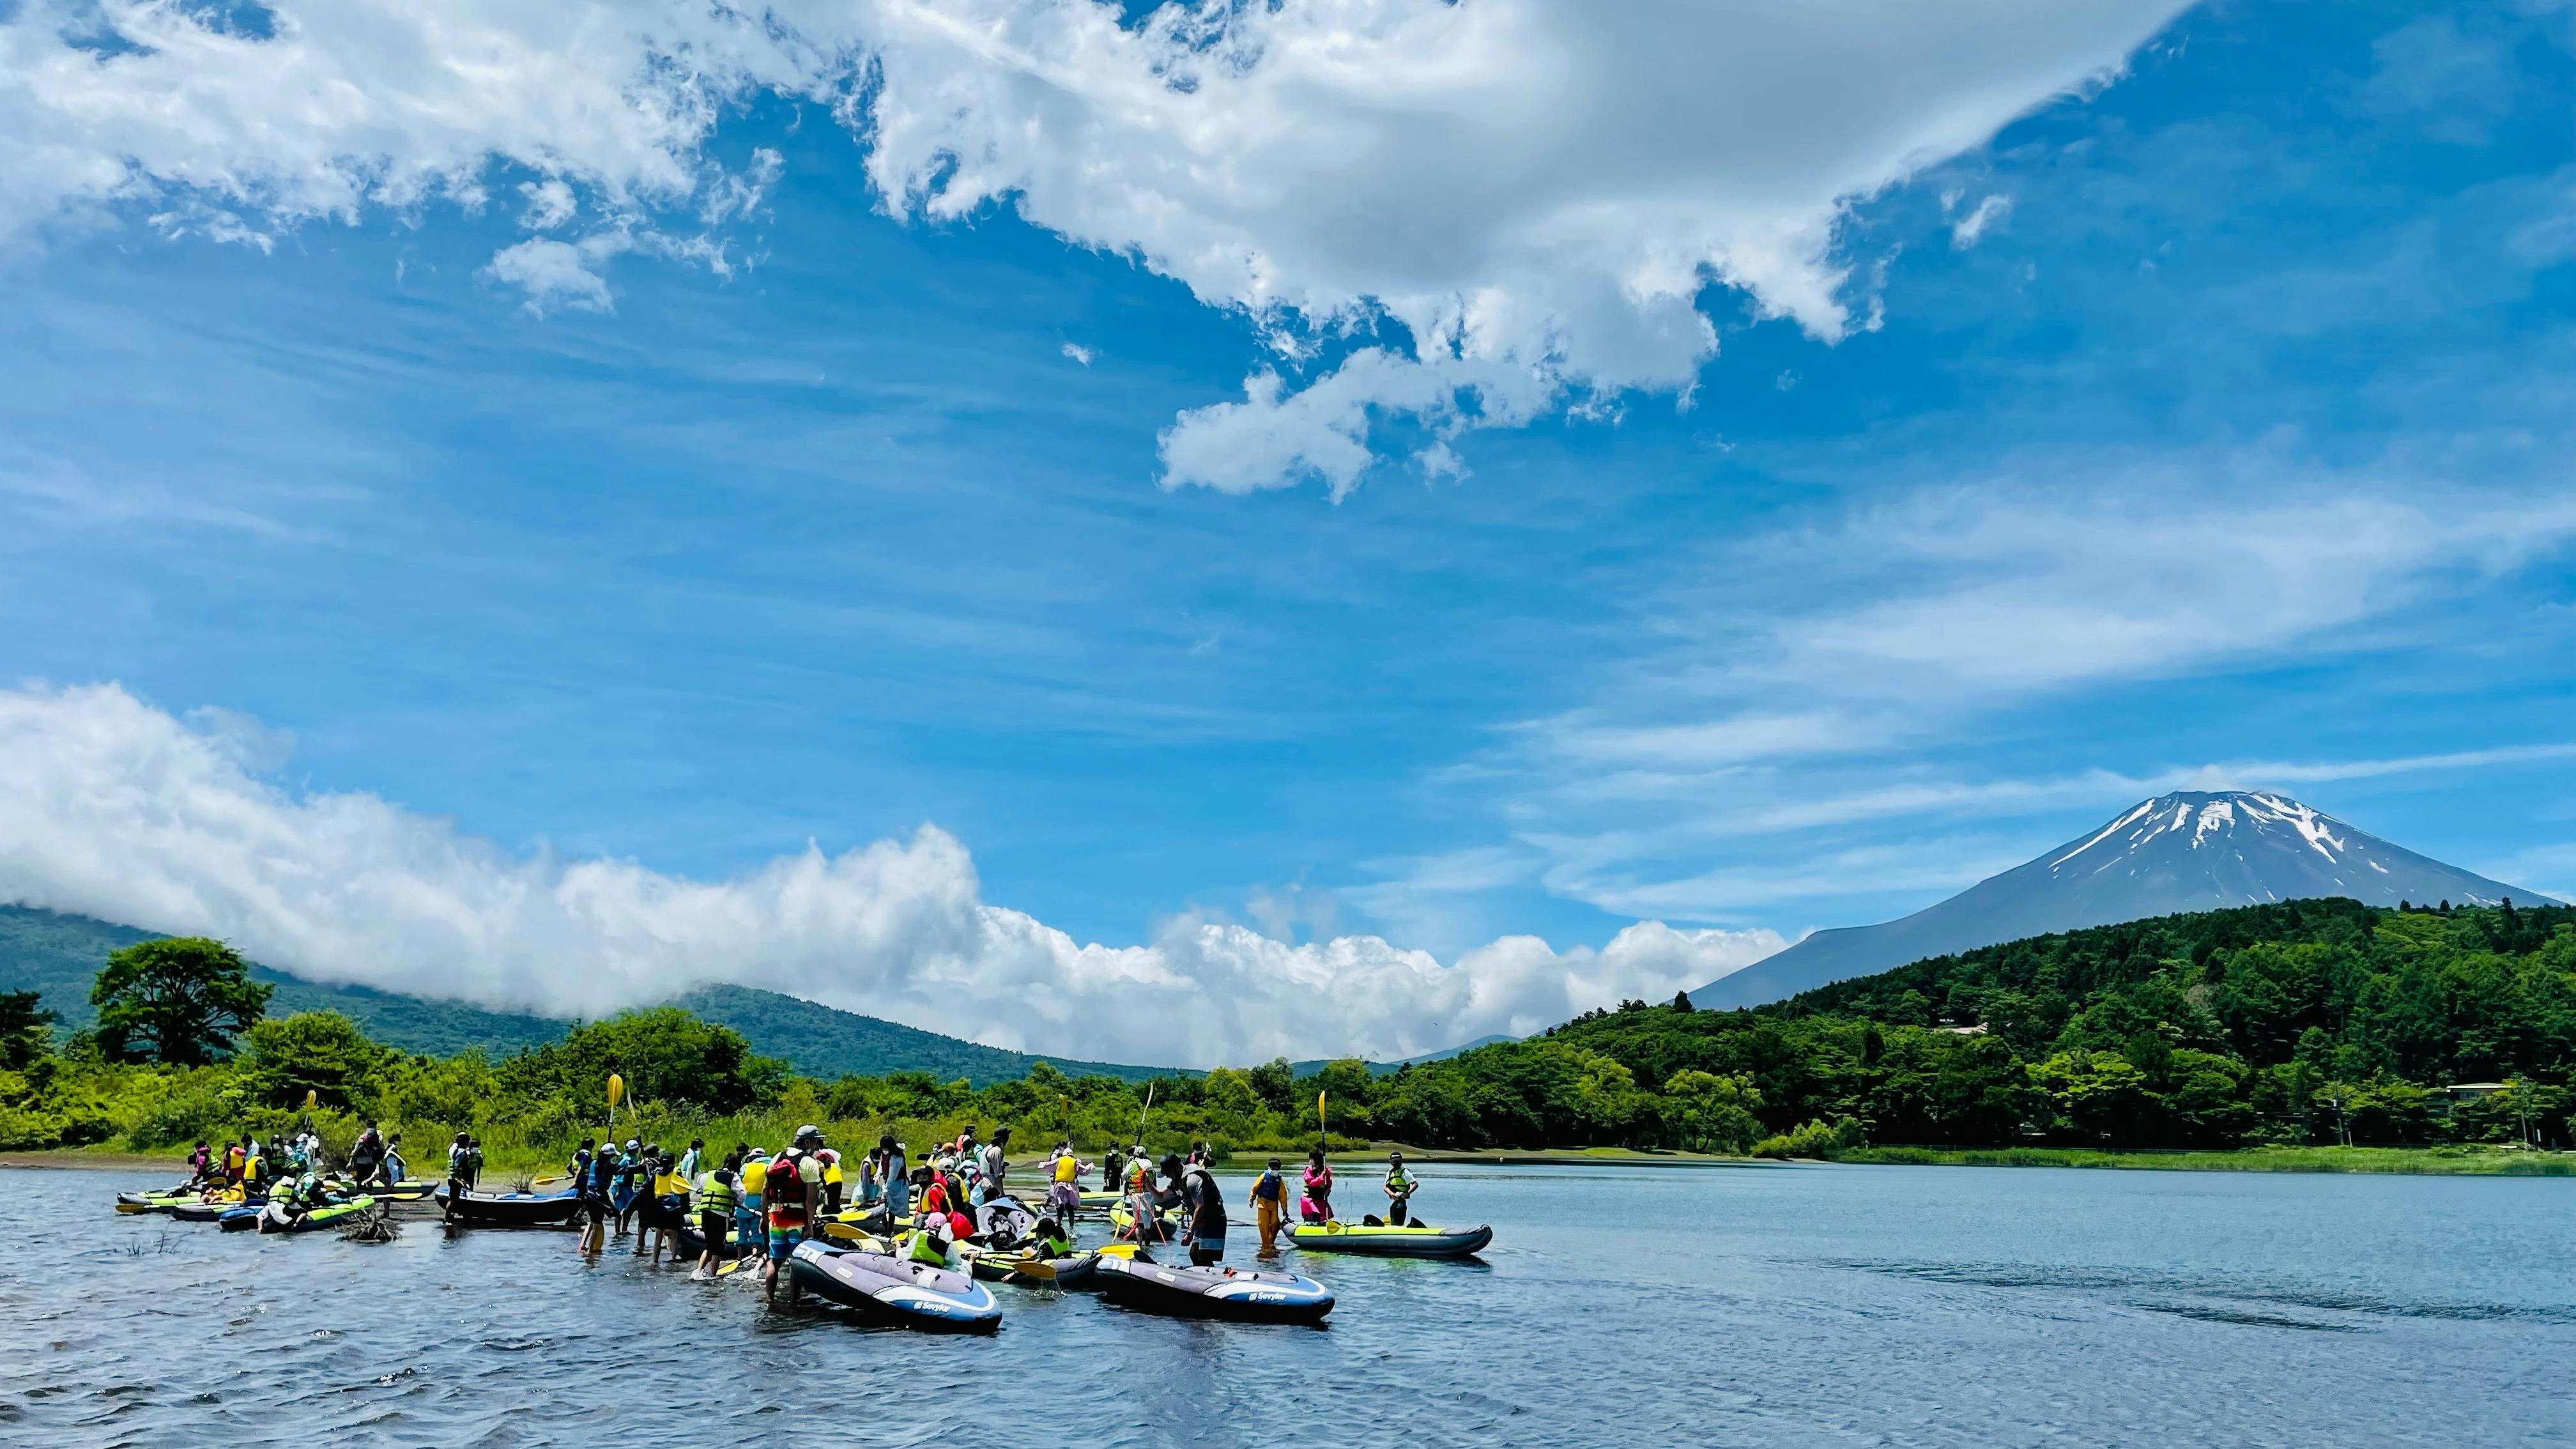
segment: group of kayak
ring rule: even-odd
[[[222,1230],[288,1234],[346,1225],[369,1214],[379,1203],[419,1199],[433,1192],[433,1183],[405,1176],[397,1134],[387,1139],[371,1125],[353,1148],[343,1170],[331,1170],[318,1136],[305,1126],[289,1137],[265,1143],[251,1135],[213,1147],[200,1139],[190,1157],[191,1178],[167,1190],[118,1195],[118,1212],[159,1213],[184,1222],[215,1222]]]
[[[611,1228],[634,1224],[635,1254],[697,1259],[693,1277],[722,1277],[756,1266],[770,1297],[814,1295],[872,1321],[932,1330],[986,1332],[998,1327],[1002,1309],[984,1282],[1098,1291],[1128,1306],[1184,1316],[1313,1323],[1332,1311],[1334,1296],[1324,1285],[1295,1273],[1224,1265],[1226,1216],[1206,1146],[1154,1162],[1141,1150],[1110,1153],[1100,1191],[1085,1191],[1080,1180],[1093,1168],[1062,1142],[1039,1168],[1047,1189],[1035,1207],[1010,1190],[1007,1127],[980,1145],[972,1127],[916,1163],[890,1134],[851,1164],[807,1124],[775,1155],[742,1145],[716,1161],[700,1140],[678,1155],[646,1142],[585,1143],[568,1164],[563,1191],[490,1194],[457,1172],[435,1194],[449,1222],[463,1226],[579,1226],[578,1251],[601,1252]],[[1466,1256],[1490,1242],[1490,1228],[1451,1232],[1409,1221],[1409,1200],[1418,1185],[1394,1154],[1388,1176],[1389,1217],[1346,1226],[1330,1217],[1331,1172],[1319,1151],[1309,1159],[1300,1225],[1284,1236],[1298,1248],[1433,1257]],[[1284,1222],[1287,1182],[1274,1158],[1250,1195],[1266,1258],[1275,1255]],[[1077,1218],[1105,1213],[1115,1230],[1113,1241],[1087,1250],[1077,1243]]]

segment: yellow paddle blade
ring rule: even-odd
[[[1011,1270],[1017,1276],[1041,1282],[1053,1282],[1059,1275],[1052,1264],[1044,1260],[1033,1258],[1008,1260]]]
[[[1133,1260],[1139,1246],[1134,1243],[1111,1243],[1102,1246],[1096,1250],[1102,1256]]]
[[[315,1109],[318,1100],[317,1091],[313,1089],[308,1089],[303,1105],[305,1110],[309,1112]]]
[[[612,1073],[607,1077],[607,1101],[612,1111],[622,1100],[625,1088],[622,1076]]]

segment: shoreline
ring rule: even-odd
[[[1934,1148],[1895,1146],[1845,1149],[1830,1160],[1856,1166],[1931,1166],[2097,1170],[2474,1176],[2576,1177],[2576,1153],[2483,1147],[2262,1147],[2231,1149]]]
[[[1439,1150],[1388,1142],[1364,1151],[1336,1151],[1327,1158],[1338,1167],[1370,1166],[1399,1149],[1413,1164],[1512,1167],[1572,1167],[1585,1166],[1775,1170],[1816,1165],[1953,1167],[2466,1176],[2576,1177],[2576,1153],[2488,1147],[2261,1147],[2237,1149],[2095,1149],[2024,1147],[1947,1148],[1896,1146],[1845,1149],[1826,1159],[1775,1159],[1601,1148]],[[187,1166],[178,1156],[82,1148],[0,1152],[0,1169],[89,1170],[185,1175]],[[1272,1152],[1256,1150],[1226,1155],[1227,1170],[1257,1171]],[[1042,1157],[1013,1160],[1014,1168],[1040,1166]],[[1279,1151],[1282,1161],[1302,1160],[1302,1153]]]

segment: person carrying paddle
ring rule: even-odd
[[[1254,1211],[1256,1229],[1259,1239],[1259,1255],[1266,1258],[1277,1254],[1276,1239],[1286,1217],[1285,1184],[1281,1159],[1273,1157],[1268,1160],[1267,1168],[1254,1183],[1247,1200]]]
[[[1301,1218],[1307,1223],[1320,1224],[1333,1220],[1331,1197],[1334,1176],[1321,1147],[1310,1150],[1303,1178],[1303,1194],[1300,1205]]]
[[[618,1169],[616,1151],[607,1145],[594,1149],[591,1139],[586,1139],[573,1159],[574,1179],[583,1227],[577,1237],[577,1251],[596,1253],[604,1247],[609,1221],[614,1215],[610,1199]]]
[[[1407,1225],[1409,1212],[1409,1200],[1419,1187],[1418,1181],[1405,1168],[1401,1152],[1395,1151],[1389,1153],[1389,1167],[1381,1189],[1389,1201],[1387,1225],[1401,1227]]]
[[[1051,1185],[1048,1198],[1049,1211],[1070,1222],[1080,1207],[1079,1177],[1088,1165],[1080,1161],[1069,1141],[1059,1146],[1050,1164]]]

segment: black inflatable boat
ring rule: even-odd
[[[966,1273],[878,1253],[832,1247],[809,1240],[798,1245],[787,1264],[797,1288],[849,1309],[870,1323],[936,1332],[991,1333],[1000,1326],[1001,1310],[989,1290]]]
[[[1134,1309],[1179,1316],[1247,1321],[1319,1324],[1336,1303],[1332,1291],[1314,1280],[1286,1272],[1162,1264],[1139,1252],[1133,1259],[1102,1255],[1095,1264],[1093,1279],[1112,1301]]]
[[[449,1221],[458,1225],[489,1227],[534,1227],[557,1226],[571,1221],[579,1208],[579,1197],[577,1193],[533,1194],[521,1193],[489,1194],[470,1191],[453,1193],[443,1184],[433,1194]]]

